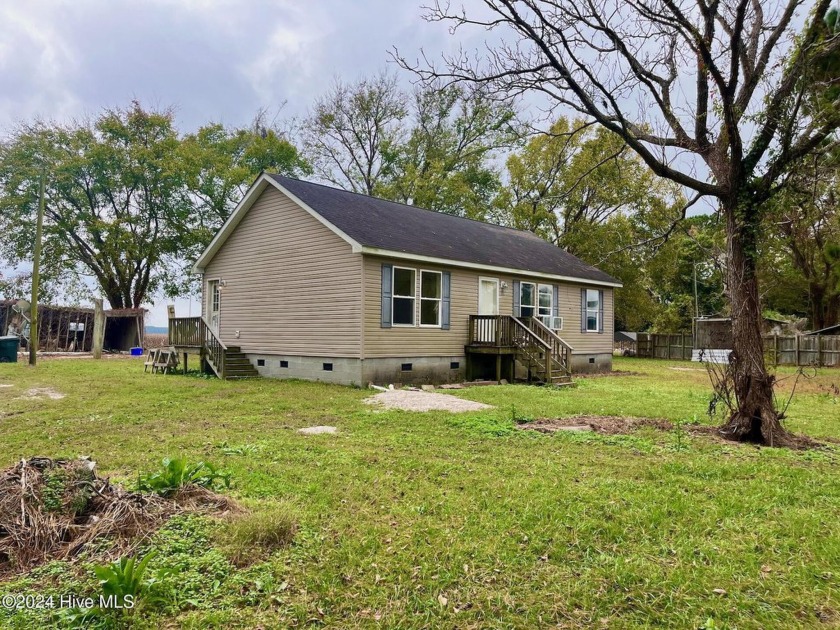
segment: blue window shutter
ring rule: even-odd
[[[553,318],[559,317],[559,285],[553,285],[553,292],[552,315]]]
[[[442,289],[441,312],[441,328],[446,330],[450,329],[450,305],[451,299],[450,295],[451,291],[451,273],[445,270],[442,274]]]
[[[587,300],[586,289],[582,287],[581,292],[581,332],[586,334],[587,330]]]
[[[604,294],[603,290],[599,290],[599,328],[598,332],[603,334],[604,330]]]
[[[390,328],[392,320],[392,288],[393,266],[390,264],[382,264],[381,299],[381,328]]]
[[[520,283],[519,281],[513,281],[513,315],[518,318],[521,314],[520,302],[521,298]]]

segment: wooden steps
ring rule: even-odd
[[[260,377],[259,373],[244,353],[242,353],[240,347],[228,347],[225,351],[225,369],[224,374],[226,380],[237,380]]]

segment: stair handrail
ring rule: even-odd
[[[206,358],[208,362],[214,370],[219,378],[225,379],[225,359],[227,347],[218,335],[202,316],[201,320],[202,322],[204,346],[207,355]]]
[[[549,352],[551,351],[551,347],[548,342],[542,339],[518,318],[514,316],[508,316],[514,324],[514,326],[519,328],[526,333],[527,338],[533,343],[536,342],[536,344],[542,346],[545,351]]]
[[[567,374],[571,373],[569,366],[570,360],[570,356],[573,351],[573,347],[537,318],[531,317],[528,321],[529,327],[537,334],[551,345],[553,354],[560,368]]]

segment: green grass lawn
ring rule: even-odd
[[[708,387],[706,373],[691,363],[618,359],[614,368],[630,374],[580,379],[578,387],[555,390],[515,385],[460,389],[455,395],[495,405],[496,409],[463,414],[380,412],[361,402],[372,392],[316,383],[262,380],[229,383],[192,376],[143,374],[140,360],[49,360],[36,367],[0,364],[0,399],[0,466],[13,465],[20,457],[90,455],[102,474],[129,483],[170,456],[206,460],[233,473],[231,495],[254,511],[289,511],[299,526],[293,543],[269,554],[257,551],[254,565],[235,567],[221,542],[223,525],[207,517],[177,517],[148,544],[158,552],[149,567],[167,594],[118,621],[138,628],[325,627],[591,628],[759,628],[840,627],[840,481],[837,446],[802,452],[730,444],[707,437],[644,429],[630,435],[565,434],[550,436],[516,430],[512,419],[592,414],[660,417],[679,422],[707,422]],[[840,370],[821,370],[816,378],[801,384],[789,411],[791,429],[819,439],[840,438]],[[96,593],[91,561],[53,563],[0,587],[1,593]],[[47,612],[11,612],[0,608],[0,628],[33,628],[68,622]],[[29,388],[50,387],[66,395],[61,400],[20,398]],[[302,436],[295,429],[320,423],[339,427],[336,435]]]

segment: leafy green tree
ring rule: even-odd
[[[824,153],[816,152],[792,176],[788,186],[773,202],[768,213],[766,236],[762,258],[762,274],[767,279],[768,293],[764,301],[768,307],[785,313],[807,316],[813,328],[818,329],[840,322],[840,201],[840,151]]]
[[[184,189],[184,170],[179,161],[179,142],[171,111],[146,111],[136,102],[126,110],[107,110],[95,119],[63,126],[39,122],[22,126],[0,150],[0,229],[10,237],[1,244],[3,256],[13,263],[26,261],[32,252],[38,181],[42,172],[47,172],[47,200],[44,227],[44,277],[55,282],[83,280],[84,276],[93,276],[113,308],[139,307],[146,297],[164,286],[178,283],[178,266],[173,263],[178,253],[179,235],[188,229],[191,207]]]
[[[126,109],[106,110],[95,118],[63,125],[40,122],[21,125],[0,148],[0,228],[7,237],[0,241],[0,257],[13,265],[28,262],[32,252],[39,177],[46,172],[46,205],[42,267],[45,291],[56,290],[79,297],[90,291],[92,280],[113,308],[138,307],[158,294],[177,295],[188,288],[187,260],[207,244],[215,231],[227,217],[239,195],[263,168],[291,173],[303,167],[293,146],[273,131],[233,129],[210,125],[183,139],[178,133],[171,110],[149,111],[136,102]]]
[[[309,166],[300,155],[297,149],[281,131],[266,126],[263,115],[258,115],[251,127],[229,128],[217,123],[205,125],[195,132],[184,137],[180,149],[185,175],[185,185],[192,199],[194,224],[182,243],[191,247],[187,257],[193,257],[209,243],[215,233],[229,216],[257,175],[264,171],[293,176],[310,173]]]
[[[651,282],[650,289],[658,306],[651,322],[651,329],[664,332],[691,330],[692,319],[698,312],[701,316],[724,315],[728,309],[725,291],[725,235],[717,215],[703,215],[685,218],[655,257],[647,261],[646,270]]]
[[[338,82],[319,100],[301,126],[304,155],[317,177],[347,190],[380,197],[443,212],[477,218],[484,216],[499,185],[499,170],[492,162],[496,150],[510,146],[520,137],[511,100],[490,98],[484,91],[432,83],[418,87],[410,96],[400,89],[394,76],[383,73],[351,84]]]
[[[493,100],[480,90],[468,90],[462,86],[444,86],[433,84],[420,87],[414,91],[409,134],[406,139],[395,146],[391,172],[374,191],[378,196],[442,212],[479,219],[484,217],[500,184],[498,171],[491,161],[495,151],[512,146],[522,137],[516,121],[516,113],[510,100]]]
[[[605,130],[588,127],[581,122],[559,118],[546,133],[533,136],[521,150],[510,155],[507,161],[507,183],[494,201],[494,216],[499,222],[534,232],[621,280],[630,290],[618,292],[616,299],[616,324],[628,330],[645,329],[656,316],[658,290],[647,268],[663,246],[661,237],[679,216],[684,200],[677,187],[655,176],[641,160],[631,152],[619,137]]]

